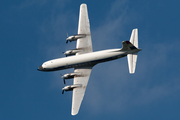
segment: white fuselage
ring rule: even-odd
[[[96,65],[98,63],[104,62],[120,58],[125,56],[131,52],[137,52],[135,51],[121,51],[121,49],[108,49],[110,50],[106,50],[94,52],[84,54],[61,58],[50,60],[48,61],[43,63],[42,66],[39,67],[38,70],[45,71],[53,71],[66,69],[71,68],[82,67],[86,66],[85,67]]]

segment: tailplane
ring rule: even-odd
[[[140,50],[139,48],[139,51],[136,52],[131,54],[128,54],[127,57],[129,69],[129,73],[131,74],[135,73],[136,64],[137,60],[137,55]],[[135,46],[130,48],[138,49],[138,29],[133,29],[131,35],[130,39],[130,43],[131,43]]]

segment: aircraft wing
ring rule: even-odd
[[[84,96],[85,92],[88,82],[92,68],[93,67],[89,67],[85,68],[78,68],[73,71],[76,72],[81,73],[81,75],[76,77],[74,77],[74,84],[81,84],[82,86],[83,87],[74,88],[73,91],[72,104],[72,108],[71,113],[72,115],[76,115],[78,112],[82,101]]]
[[[77,40],[76,49],[80,49],[81,51],[75,54],[78,55],[91,52],[93,51],[92,46],[91,36],[90,29],[90,25],[88,16],[87,5],[85,4],[81,4],[79,14],[78,35],[79,34],[86,35],[84,36],[86,37],[80,38]],[[74,77],[74,81],[73,84],[81,84],[82,86],[73,89],[72,104],[72,108],[71,113],[72,115],[76,115],[79,111],[80,106],[83,99],[88,82],[91,72],[93,66],[86,66],[82,68],[75,68],[74,73],[78,72],[82,75]]]
[[[91,34],[90,29],[90,25],[88,16],[87,5],[85,4],[81,4],[79,14],[79,19],[78,30],[78,34],[82,34],[86,36],[77,40],[76,48],[79,49],[83,50],[75,54],[78,55],[91,52],[93,51],[92,47]]]

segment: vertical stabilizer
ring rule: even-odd
[[[138,47],[138,29],[133,29],[131,34],[130,41],[137,49]]]
[[[137,60],[137,54],[139,52],[135,52],[137,53],[130,54],[127,55],[129,70],[130,75],[131,74],[135,73],[136,64]],[[138,29],[133,29],[132,32],[130,39],[130,41],[138,50]]]

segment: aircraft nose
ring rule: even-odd
[[[37,70],[42,71],[43,69],[42,65],[40,66],[39,66]]]

